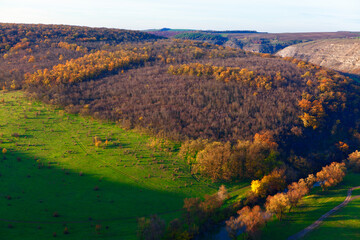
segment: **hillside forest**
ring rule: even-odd
[[[233,183],[238,181],[260,179],[280,171],[288,184],[317,172],[333,162],[340,162],[357,149],[360,143],[360,86],[356,81],[333,70],[292,58],[282,58],[267,54],[255,53],[205,42],[180,39],[169,39],[142,32],[108,29],[96,29],[81,27],[48,25],[0,24],[0,86],[3,91],[21,90],[31,99],[39,100],[69,113],[85,116],[102,121],[110,121],[125,129],[136,129],[141,132],[175,142],[177,154],[189,167],[193,175],[205,178],[213,182]],[[212,38],[220,41],[221,36]]]

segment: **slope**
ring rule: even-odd
[[[326,40],[322,40],[304,43],[290,46],[278,52],[277,55],[284,57],[292,57],[300,59],[311,62],[318,65],[334,69],[339,71],[356,74],[360,74],[360,39],[330,39]]]
[[[187,166],[173,154],[173,143],[163,144],[154,144],[156,140],[132,131],[125,131],[113,124],[102,123],[74,115],[69,115],[60,110],[49,108],[40,103],[26,100],[21,92],[0,92],[2,100],[0,104],[1,148],[8,151],[0,157],[0,186],[1,190],[0,207],[0,239],[49,239],[55,232],[60,239],[112,239],[116,236],[125,239],[135,239],[137,218],[159,213],[163,219],[172,219],[178,217],[185,197],[200,197],[207,193],[215,192],[218,186],[194,179],[191,175]],[[100,147],[94,146],[93,136],[103,139]],[[66,227],[70,234],[62,233]],[[96,225],[101,225],[97,232]]]

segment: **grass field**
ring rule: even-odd
[[[322,239],[325,235],[327,240],[336,240],[340,239],[345,240],[360,239],[360,197],[350,202],[347,206],[346,206],[338,212],[326,219],[320,227],[307,235],[304,239],[309,240]]]
[[[0,147],[8,149],[6,154],[0,154],[0,239],[50,239],[56,232],[56,237],[62,239],[136,239],[137,217],[148,216],[156,213],[166,220],[179,217],[184,197],[199,197],[215,192],[220,185],[194,178],[184,163],[176,157],[176,153],[172,150],[157,149],[151,146],[152,138],[134,131],[126,131],[111,123],[103,123],[76,115],[69,115],[60,110],[50,108],[40,103],[26,100],[21,92],[0,92],[0,100],[5,99],[0,104]],[[101,137],[103,143],[101,147],[94,147],[93,136]],[[238,188],[245,187],[247,183],[233,185],[229,190],[235,193]],[[97,224],[101,225],[100,231],[94,230]],[[64,228],[68,228],[69,234],[64,234]],[[170,148],[176,146],[169,142]],[[103,144],[108,138],[108,145]],[[238,190],[241,195],[244,190]]]
[[[311,193],[303,198],[300,203],[291,213],[287,213],[283,221],[274,220],[269,222],[262,232],[262,239],[284,239],[302,230],[311,224],[324,214],[345,200],[346,195],[349,188],[360,185],[360,174],[348,173],[341,184],[326,191],[321,191],[321,187],[314,188]],[[349,218],[343,221],[353,222],[352,218],[354,216],[358,216],[360,212],[359,206],[356,206],[357,199],[356,202],[352,202],[346,207],[353,206],[353,215],[348,215]],[[328,239],[329,232],[324,231],[310,239]],[[357,239],[350,236],[346,238],[346,232],[342,238],[333,238],[336,239]],[[340,229],[342,223],[333,221],[334,226],[337,225]],[[359,223],[359,217],[354,223]],[[355,231],[359,231],[359,228],[353,229]],[[351,227],[349,227],[350,232]]]

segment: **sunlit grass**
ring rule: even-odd
[[[269,222],[263,230],[262,235],[263,239],[284,239],[300,231],[310,225],[324,214],[344,201],[349,188],[355,186],[360,185],[360,174],[348,173],[343,182],[337,186],[326,191],[322,191],[320,187],[314,188],[309,195],[304,197],[296,208],[292,209],[291,213],[287,213],[283,221],[274,220]],[[317,238],[321,240],[326,238]]]
[[[215,192],[221,184],[193,178],[187,166],[172,150],[156,149],[149,147],[150,137],[135,131],[126,131],[111,123],[103,123],[75,115],[70,115],[61,110],[51,108],[43,104],[26,100],[21,92],[0,92],[0,99],[4,98],[4,103],[0,103],[0,147],[8,149],[6,154],[0,153],[0,220],[0,239],[46,239],[53,238],[53,232],[61,239],[136,239],[137,217],[157,214],[167,221],[180,216],[184,197],[202,197]],[[102,145],[98,147],[94,146],[93,139],[94,135],[102,138]],[[102,225],[100,233],[95,232],[95,224]],[[231,185],[229,191],[237,191],[237,185]],[[69,228],[69,234],[63,233],[65,227]],[[239,183],[240,189],[247,184]],[[108,138],[108,145],[103,144]],[[56,212],[59,216],[53,217]]]
[[[321,239],[325,237],[329,240],[335,239],[333,240],[342,239],[342,240],[349,239],[360,239],[360,198],[352,201],[345,207],[338,212],[326,219],[320,227],[307,235],[304,239],[312,240],[313,239]]]

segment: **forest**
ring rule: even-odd
[[[345,165],[342,161],[347,158],[347,167],[359,171],[359,155],[357,150],[360,144],[360,84],[355,80],[336,71],[293,58],[282,58],[269,54],[255,53],[211,43],[225,41],[225,37],[208,33],[183,33],[169,39],[138,31],[58,25],[22,24],[0,24],[0,86],[3,93],[19,91],[24,92],[29,100],[42,102],[60,112],[112,124],[122,131],[134,130],[149,137],[152,142],[145,147],[163,151],[170,157],[173,152],[181,162],[183,168],[165,165],[151,153],[151,164],[159,164],[158,172],[174,171],[170,174],[172,181],[179,179],[181,173],[189,173],[192,183],[199,180],[220,186],[216,193],[199,198],[183,198],[182,218],[171,221],[168,226],[156,215],[138,219],[138,235],[140,239],[160,239],[191,239],[198,234],[211,228],[214,223],[227,219],[227,231],[231,235],[246,225],[249,238],[255,238],[259,228],[264,226],[272,214],[281,220],[285,214],[295,208],[303,196],[309,193],[315,182],[319,180],[322,190],[339,184],[345,176]],[[225,202],[230,198],[224,184],[235,185],[241,182],[251,182],[251,190],[245,198],[230,205]],[[117,151],[123,151],[121,143],[111,143],[112,137],[91,136],[90,130],[85,136],[93,140],[89,147],[102,151],[113,148]],[[134,152],[136,162],[131,165],[137,167],[144,160]],[[154,174],[150,173],[144,178],[155,179]],[[4,160],[8,150],[1,148]],[[11,137],[20,138],[19,133],[12,133]],[[7,102],[2,98],[0,103],[8,107]],[[187,191],[187,182],[182,187]],[[24,122],[29,117],[25,113]],[[263,205],[266,211],[260,210]],[[288,192],[282,192],[287,187]],[[100,190],[95,186],[94,191]]]
[[[293,180],[334,161],[338,161],[355,148],[359,141],[359,86],[353,80],[334,71],[322,68],[306,62],[290,58],[281,58],[266,54],[258,54],[198,41],[180,40],[161,40],[150,34],[117,30],[109,30],[60,26],[3,24],[1,30],[3,36],[0,85],[5,90],[23,89],[32,97],[63,108],[68,112],[92,116],[97,119],[110,120],[125,128],[137,128],[183,143],[180,150],[194,152],[194,166],[199,165],[196,154],[210,148],[211,144],[219,144],[219,151],[229,151],[228,156],[220,163],[239,166],[235,171],[229,174],[217,169],[211,177],[214,181],[250,178],[258,178],[278,167],[285,167]],[[206,166],[194,167],[194,172],[207,175]],[[202,142],[201,146],[191,141]],[[190,157],[185,153],[184,158]],[[211,151],[207,154],[216,154]]]

